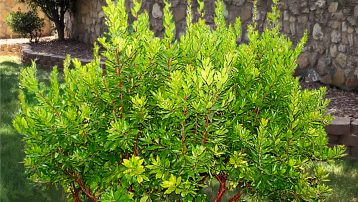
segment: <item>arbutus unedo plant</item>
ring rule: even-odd
[[[86,198],[92,201],[225,201],[238,201],[249,197],[261,200],[288,201],[324,200],[331,190],[323,183],[327,175],[317,162],[329,162],[344,155],[344,148],[340,146],[329,148],[324,127],[331,119],[325,110],[328,102],[323,98],[325,90],[302,90],[297,79],[291,76],[296,66],[295,62],[306,41],[306,34],[294,49],[292,42],[279,32],[278,13],[275,6],[269,15],[267,28],[261,33],[255,30],[255,24],[248,26],[249,43],[237,45],[236,40],[241,34],[241,24],[238,18],[233,25],[227,26],[223,14],[224,7],[221,1],[216,2],[215,29],[210,29],[202,18],[193,24],[190,2],[188,3],[186,32],[178,40],[174,37],[175,29],[169,3],[165,1],[164,20],[165,32],[163,38],[157,38],[149,28],[149,18],[147,12],[139,13],[142,1],[135,1],[131,11],[136,20],[130,25],[126,24],[128,18],[124,0],[113,2],[108,0],[104,10],[107,17],[108,35],[98,40],[105,50],[102,54],[105,59],[105,71],[100,66],[100,57],[96,47],[93,62],[82,66],[78,60],[72,60],[73,69],[69,69],[70,59],[66,60],[64,70],[64,82],[58,82],[56,67],[51,75],[51,85],[47,86],[37,82],[35,65],[22,70],[19,99],[21,104],[21,110],[14,121],[14,127],[24,135],[26,157],[24,162],[31,180],[40,183],[51,183],[63,186],[76,202],[82,201]],[[220,186],[210,197],[205,190],[209,182],[215,182]],[[203,16],[204,3],[199,1],[198,13]]]

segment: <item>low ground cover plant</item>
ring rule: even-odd
[[[36,12],[37,11],[31,11],[25,12],[18,11],[14,12],[11,12],[7,17],[6,21],[7,23],[14,32],[19,34],[23,37],[30,38],[30,42],[34,42],[32,41],[38,42],[41,35],[41,30],[44,25],[44,20],[39,17]]]
[[[241,35],[241,24],[239,19],[232,25],[227,26],[223,14],[224,6],[219,0],[216,4],[215,29],[211,29],[202,18],[193,24],[190,2],[187,11],[187,31],[178,41],[174,36],[175,29],[169,3],[165,2],[164,19],[165,34],[163,38],[157,38],[149,28],[149,18],[147,12],[139,13],[142,1],[135,1],[131,11],[136,20],[130,26],[127,22],[128,15],[125,9],[125,0],[119,0],[115,3],[109,0],[104,8],[107,17],[108,35],[98,40],[105,50],[102,54],[106,59],[106,69],[100,69],[100,58],[95,47],[94,61],[84,66],[77,60],[73,60],[74,69],[69,69],[70,59],[66,60],[64,70],[64,83],[59,82],[56,68],[52,71],[50,87],[36,81],[36,65],[22,70],[19,99],[21,104],[21,111],[14,121],[14,127],[24,135],[26,157],[24,162],[31,179],[36,182],[61,184],[71,195],[74,201],[81,201],[86,197],[92,201],[204,201],[208,198],[202,188],[215,179],[220,184],[213,201],[221,201],[228,190],[234,191],[229,201],[237,201],[248,195],[260,200],[289,201],[324,200],[331,189],[322,183],[328,177],[318,162],[327,162],[343,155],[344,147],[328,148],[324,126],[332,119],[325,112],[328,101],[323,99],[325,90],[301,90],[297,79],[291,76],[296,66],[295,62],[305,43],[306,35],[294,49],[291,41],[279,33],[278,12],[274,6],[268,17],[268,26],[262,34],[255,30],[255,23],[249,26],[249,43],[239,45],[235,42]],[[203,16],[204,3],[199,1],[198,14]]]

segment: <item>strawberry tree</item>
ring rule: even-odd
[[[322,200],[326,198],[330,190],[323,182],[327,176],[319,162],[329,162],[344,155],[344,148],[340,146],[332,148],[327,147],[327,139],[324,127],[331,119],[325,110],[328,102],[324,98],[325,90],[302,90],[297,79],[291,76],[296,66],[296,61],[306,41],[306,34],[294,48],[291,41],[279,33],[278,12],[274,6],[268,17],[266,29],[261,33],[257,32],[255,22],[248,29],[249,43],[237,45],[236,40],[242,35],[240,18],[227,27],[223,14],[224,7],[221,1],[216,2],[215,29],[211,29],[202,18],[204,14],[204,1],[199,1],[198,11],[200,19],[194,24],[189,1],[187,12],[187,30],[179,39],[175,39],[175,29],[169,3],[165,1],[164,20],[165,32],[163,38],[157,38],[149,28],[149,18],[146,12],[140,13],[141,1],[135,0],[131,12],[136,21],[129,25],[124,0],[113,2],[108,0],[104,10],[107,17],[108,33],[97,40],[105,50],[101,53],[105,60],[105,69],[101,68],[98,47],[95,48],[93,62],[83,66],[77,59],[71,61],[68,57],[63,68],[64,80],[59,82],[57,68],[51,73],[51,85],[46,85],[37,81],[35,64],[21,71],[19,100],[21,104],[21,110],[14,121],[14,127],[24,135],[26,157],[24,162],[31,180],[40,183],[51,183],[63,186],[74,201],[79,202],[86,198],[92,201],[206,201],[208,196],[203,189],[210,181],[216,181],[219,187],[213,197],[215,201],[223,201],[226,193],[231,190],[228,201],[238,201],[246,197],[254,197],[261,200],[299,201],[304,200]]]

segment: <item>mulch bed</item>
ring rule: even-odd
[[[301,86],[305,89],[316,89],[323,86],[327,88],[327,91],[326,98],[330,99],[330,103],[329,103],[327,111],[331,114],[335,116],[342,117],[349,117],[353,118],[358,119],[358,93],[356,92],[350,92],[343,90],[337,88],[332,86],[322,84],[317,82],[312,83],[300,82]]]
[[[349,117],[358,119],[358,92],[349,92],[330,86],[325,85],[318,83],[312,83],[300,82],[302,88],[307,89],[316,89],[323,86],[327,87],[327,93],[326,98],[330,99],[330,103],[328,107],[328,112],[335,116],[344,117]],[[92,46],[76,41],[70,40],[62,41],[62,42],[54,40],[51,38],[44,38],[39,43],[35,44],[31,44],[33,51],[61,55],[66,56],[64,55],[69,54],[73,57],[87,59],[92,59]]]
[[[37,43],[35,43],[31,44],[31,50],[35,52],[48,53],[56,55],[66,56],[66,54],[70,54],[72,58],[92,59],[93,57],[93,46],[88,45],[77,41],[71,40],[61,41],[52,40],[48,41],[44,41]]]

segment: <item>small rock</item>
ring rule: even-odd
[[[354,28],[350,27],[348,27],[347,32],[350,34],[354,32]]]
[[[331,18],[337,20],[343,20],[345,16],[344,15],[342,11],[339,11],[335,13],[331,13]]]
[[[336,57],[337,55],[337,46],[335,45],[331,45],[330,48],[330,54],[332,57]]]
[[[300,16],[302,17],[298,17],[298,22],[302,24],[306,24],[308,21],[308,17],[306,16]]]
[[[348,37],[348,42],[350,46],[353,46],[354,44],[354,35],[353,34],[349,34]]]
[[[333,32],[332,30],[331,36],[331,40],[333,43],[337,43],[341,41],[341,33],[339,31],[335,30]]]
[[[329,4],[328,11],[331,13],[333,13],[337,11],[338,7],[338,2],[332,2]]]
[[[326,0],[317,0],[316,5],[318,8],[321,8],[325,6],[326,2]]]
[[[319,75],[323,76],[321,75],[326,75],[329,71],[329,66],[331,63],[331,59],[328,57],[321,57],[318,61],[317,66],[317,70],[319,74]]]
[[[303,69],[307,69],[305,68],[309,67],[310,63],[309,58],[307,54],[301,54],[297,60],[297,65],[298,63],[299,68]]]
[[[301,13],[307,14],[308,12],[309,14],[309,9],[307,7],[305,8],[302,10],[301,9]]]
[[[345,52],[347,51],[347,47],[345,45],[341,44],[338,46],[339,53],[340,52],[346,53]]]
[[[347,63],[347,55],[343,53],[339,53],[337,57],[336,58],[336,62],[343,68],[345,68]]]
[[[163,11],[162,13],[161,8],[158,3],[155,3],[153,6],[152,11],[152,15],[155,19],[162,18],[163,16]]]
[[[333,20],[328,22],[328,26],[334,29],[338,29],[341,25],[342,24],[338,21],[335,21]]]
[[[346,32],[348,30],[348,26],[346,22],[342,22],[342,32]]]
[[[357,88],[358,86],[358,78],[354,76],[349,77],[346,81],[345,86],[348,90],[352,90]]]
[[[290,15],[289,17],[289,12],[286,10],[285,10],[283,15],[284,19],[284,21],[289,21]]]
[[[292,35],[296,35],[296,27],[295,23],[291,23],[290,26],[290,30]]]
[[[309,70],[308,68],[307,75],[305,78],[305,82],[309,82],[308,83],[312,82],[316,82],[320,80],[320,76],[319,75],[314,69],[310,68]]]
[[[350,17],[347,18],[348,23],[352,26],[356,26],[357,24],[357,20],[354,18],[350,16]]]
[[[317,40],[322,40],[323,38],[323,34],[321,26],[317,23],[316,23],[313,28],[313,30],[312,34],[314,39]]]
[[[98,18],[101,18],[105,16],[104,12],[101,10],[98,14]]]
[[[233,5],[238,6],[242,6],[245,2],[245,0],[233,0],[232,3]]]
[[[344,72],[341,68],[337,68],[336,71],[336,72],[333,77],[332,83],[337,86],[342,86],[342,83],[343,85],[345,81],[345,77]]]

